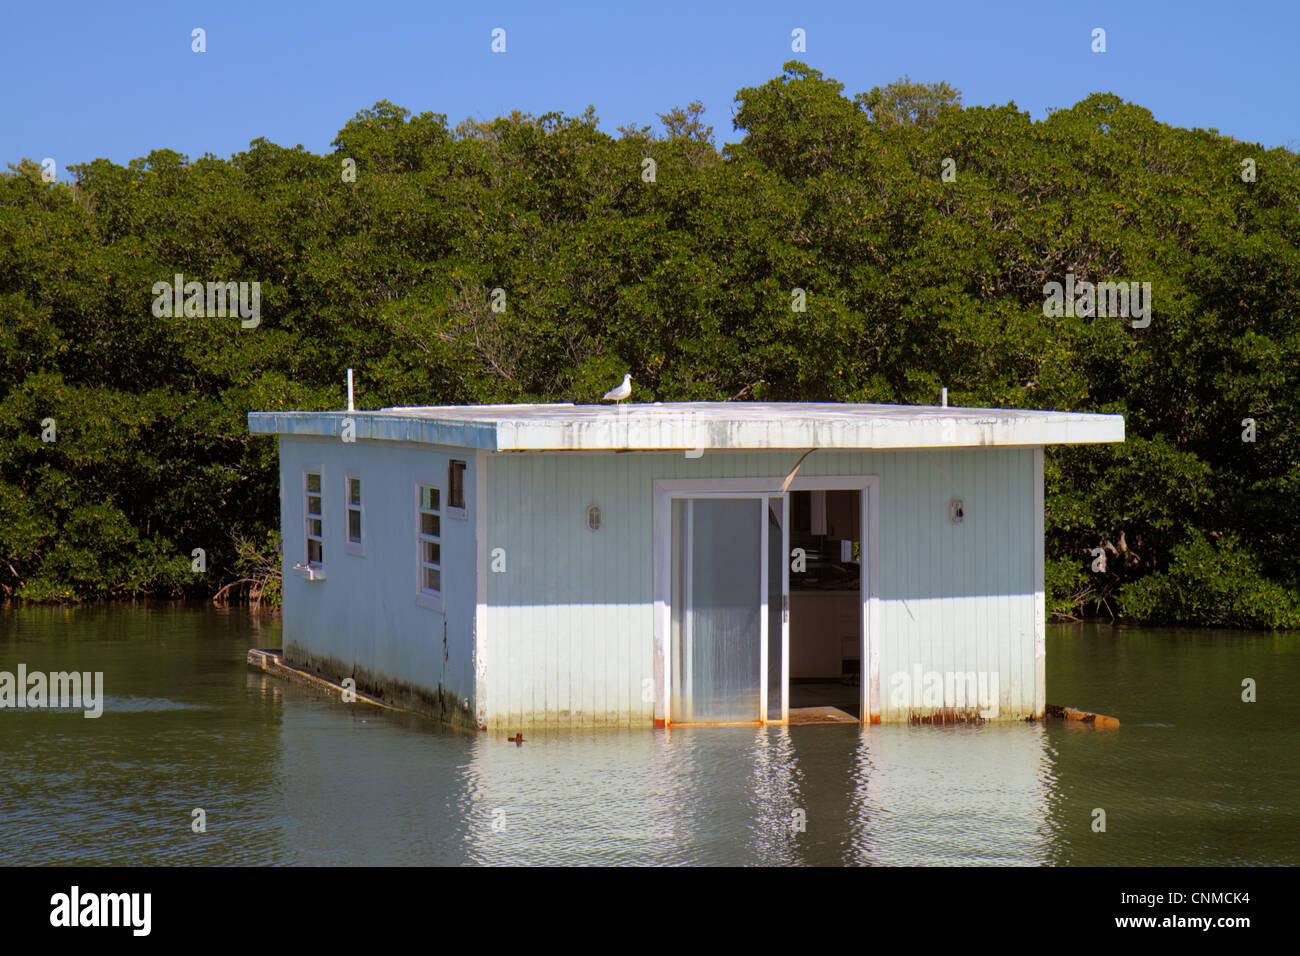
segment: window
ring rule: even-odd
[[[440,491],[437,487],[417,484],[417,598],[429,599],[437,603],[430,605],[440,609],[441,589],[441,514]]]
[[[321,474],[317,472],[304,472],[305,557],[308,568],[323,568],[323,520]]]
[[[466,468],[466,461],[451,459],[448,465],[448,479],[447,514],[452,517],[467,518],[464,489],[464,476]]]
[[[364,554],[363,523],[363,514],[361,494],[361,477],[356,474],[345,475],[345,497],[346,529],[345,552],[360,556]]]

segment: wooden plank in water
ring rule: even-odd
[[[1108,716],[1080,710],[1071,707],[1047,704],[1045,710],[1045,716],[1051,718],[1086,723],[1098,728],[1120,728],[1120,723],[1116,718]]]
[[[247,663],[267,673],[326,691],[342,700],[346,700],[345,694],[350,695],[354,701],[367,704],[387,710],[404,713],[416,713],[395,707],[355,690],[287,665],[282,658],[281,652],[277,650],[254,649],[248,650]]]

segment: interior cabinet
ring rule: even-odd
[[[859,537],[861,524],[860,500],[861,496],[857,491],[827,491],[826,496],[826,533],[829,538],[857,541]]]
[[[790,643],[789,654],[791,678],[838,678],[843,675],[843,659],[856,659],[860,657],[860,592],[807,591],[790,593]]]

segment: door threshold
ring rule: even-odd
[[[788,724],[798,724],[860,723],[859,719],[834,706],[825,705],[809,707],[790,708]]]

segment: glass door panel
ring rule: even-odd
[[[785,719],[783,693],[785,686],[784,648],[785,644],[783,622],[787,618],[786,609],[784,575],[786,546],[782,531],[783,527],[784,496],[772,496],[764,499],[767,522],[767,551],[765,564],[768,626],[767,631],[767,720],[777,722]]]
[[[672,535],[671,632],[672,678],[669,719],[675,723],[761,721],[764,675],[762,671],[764,573],[771,560],[762,550],[766,502],[763,497],[699,497],[672,500]]]

